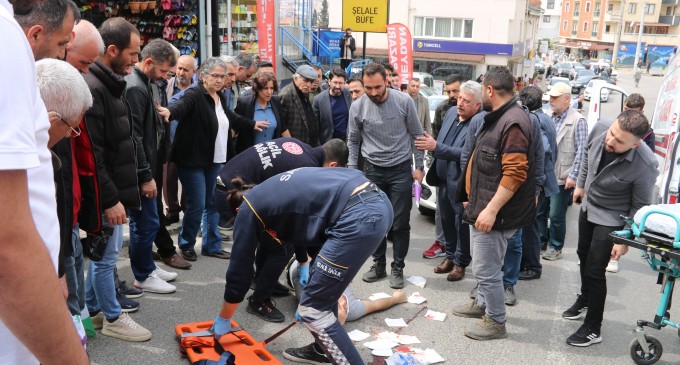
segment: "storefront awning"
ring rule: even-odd
[[[613,47],[612,45],[592,45],[589,49],[589,50],[594,51],[606,50],[610,50],[614,48]]]
[[[574,49],[578,49],[582,48],[580,44],[577,42],[564,42],[566,43],[561,43],[554,45],[557,47],[570,48]]]
[[[413,59],[418,59],[442,61],[462,62],[471,63],[485,63],[485,56],[481,55],[454,53],[431,52],[415,51],[413,53]],[[386,49],[366,48],[366,55],[388,56],[388,50]]]

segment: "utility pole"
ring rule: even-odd
[[[615,37],[614,47],[613,51],[612,62],[613,67],[617,67],[618,63],[618,52],[620,44],[620,40],[622,32],[625,3],[625,0],[621,0],[617,30]]]
[[[644,20],[646,11],[647,3],[643,3],[642,10],[642,14],[640,23],[640,27],[638,35],[637,45],[636,50],[634,62],[634,70],[636,71],[640,68],[638,64],[640,57],[642,39],[643,35],[644,25]]]

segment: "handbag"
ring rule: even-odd
[[[436,187],[441,183],[441,180],[438,175],[436,165],[437,167],[437,159],[435,158],[430,166],[426,174],[425,180],[428,185]]]

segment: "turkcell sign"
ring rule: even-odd
[[[486,43],[466,42],[449,41],[426,39],[419,39],[417,38],[413,40],[413,47],[414,51],[442,52],[443,53],[458,53],[469,54],[490,55],[513,56],[513,44],[507,44]]]

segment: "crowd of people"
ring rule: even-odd
[[[9,53],[1,74],[14,85],[11,92],[0,92],[0,112],[5,127],[0,134],[0,214],[8,223],[0,231],[5,243],[0,248],[3,265],[0,281],[11,294],[0,301],[0,364],[87,364],[86,329],[101,329],[101,334],[125,341],[148,341],[153,334],[129,314],[141,306],[135,299],[147,292],[171,295],[178,272],[163,270],[155,260],[182,271],[198,264],[197,237],[201,235],[201,259],[229,260],[222,306],[212,329],[217,339],[233,330],[231,319],[251,288],[246,311],[272,323],[286,320],[271,298],[290,292],[278,279],[284,271],[300,302],[294,317],[311,331],[315,343],[285,350],[283,356],[297,362],[363,364],[342,323],[405,301],[404,274],[408,260],[413,183],[425,180],[436,189],[435,242],[422,256],[444,259],[432,269],[453,282],[463,279],[469,266],[477,283],[469,301],[452,307],[455,316],[480,318],[463,333],[477,341],[507,337],[505,306],[516,304],[515,283],[541,278],[541,259],[558,260],[565,244],[566,211],[570,203],[580,204],[577,251],[580,261],[581,293],[562,317],[577,320],[586,311],[584,325],[567,339],[569,345],[586,346],[599,342],[607,290],[605,268],[626,253],[627,247],[610,243],[606,234],[622,227],[621,214],[629,216],[649,201],[658,166],[647,144],[651,132],[641,95],[630,95],[625,110],[614,121],[600,122],[590,132],[583,116],[570,105],[570,86],[557,83],[549,92],[552,116],[541,112],[541,88],[526,85],[517,92],[513,74],[505,67],[491,68],[478,83],[453,74],[445,82],[446,98],[430,120],[428,102],[419,94],[420,80],[411,79],[402,93],[402,80],[390,65],[370,64],[350,79],[342,68],[331,69],[326,83],[319,66],[299,65],[291,83],[280,89],[272,63],[257,63],[249,56],[207,58],[201,65],[160,38],[141,46],[139,31],[124,18],[109,18],[98,28],[83,19],[72,0],[0,1],[0,24]],[[387,278],[395,292],[392,298],[374,303],[355,299],[348,286],[370,256],[373,264],[360,278],[369,284]],[[122,249],[124,225],[129,224],[129,254],[133,285],[119,277],[116,267]],[[182,220],[176,246],[166,226]],[[224,229],[233,229],[231,250],[225,245]],[[393,247],[388,275],[387,240]],[[425,153],[434,158],[426,174]],[[30,323],[42,323],[38,333]]]

